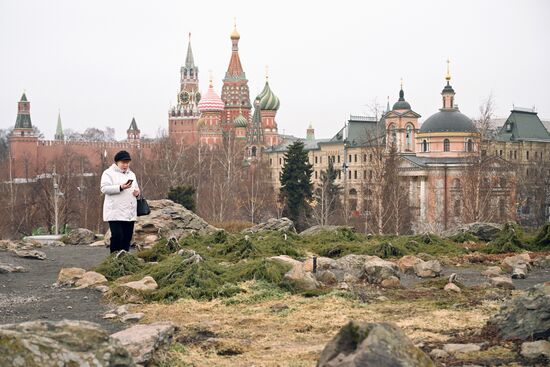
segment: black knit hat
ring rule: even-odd
[[[115,163],[116,162],[121,161],[130,161],[131,159],[130,154],[126,151],[124,150],[117,152],[114,158]]]

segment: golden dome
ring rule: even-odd
[[[236,28],[236,18],[234,18],[234,28],[232,33],[231,34],[231,39],[239,39],[240,37],[240,35]]]

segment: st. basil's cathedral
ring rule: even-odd
[[[199,90],[199,69],[194,60],[190,38],[188,46],[186,60],[180,71],[180,89],[177,97],[178,103],[169,109],[169,138],[177,144],[206,146],[211,147],[222,144],[225,138],[241,140],[246,144],[248,157],[255,157],[267,147],[278,145],[280,141],[275,117],[280,104],[278,97],[272,91],[266,76],[265,87],[251,104],[248,82],[239,55],[239,45],[240,35],[235,27],[230,37],[232,44],[232,49],[229,64],[223,82],[221,96],[214,90],[211,76],[207,92],[202,96]]]

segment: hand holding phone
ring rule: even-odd
[[[132,178],[131,180],[130,178],[126,183],[120,186],[122,191],[123,190],[130,188],[133,182]]]

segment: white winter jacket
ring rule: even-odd
[[[139,187],[134,173],[129,169],[124,172],[115,164],[113,164],[103,172],[100,187],[101,191],[105,196],[103,210],[103,221],[136,221],[137,217],[137,199],[133,194],[133,190]],[[126,183],[130,179],[134,180],[131,187],[121,191],[119,186]]]

